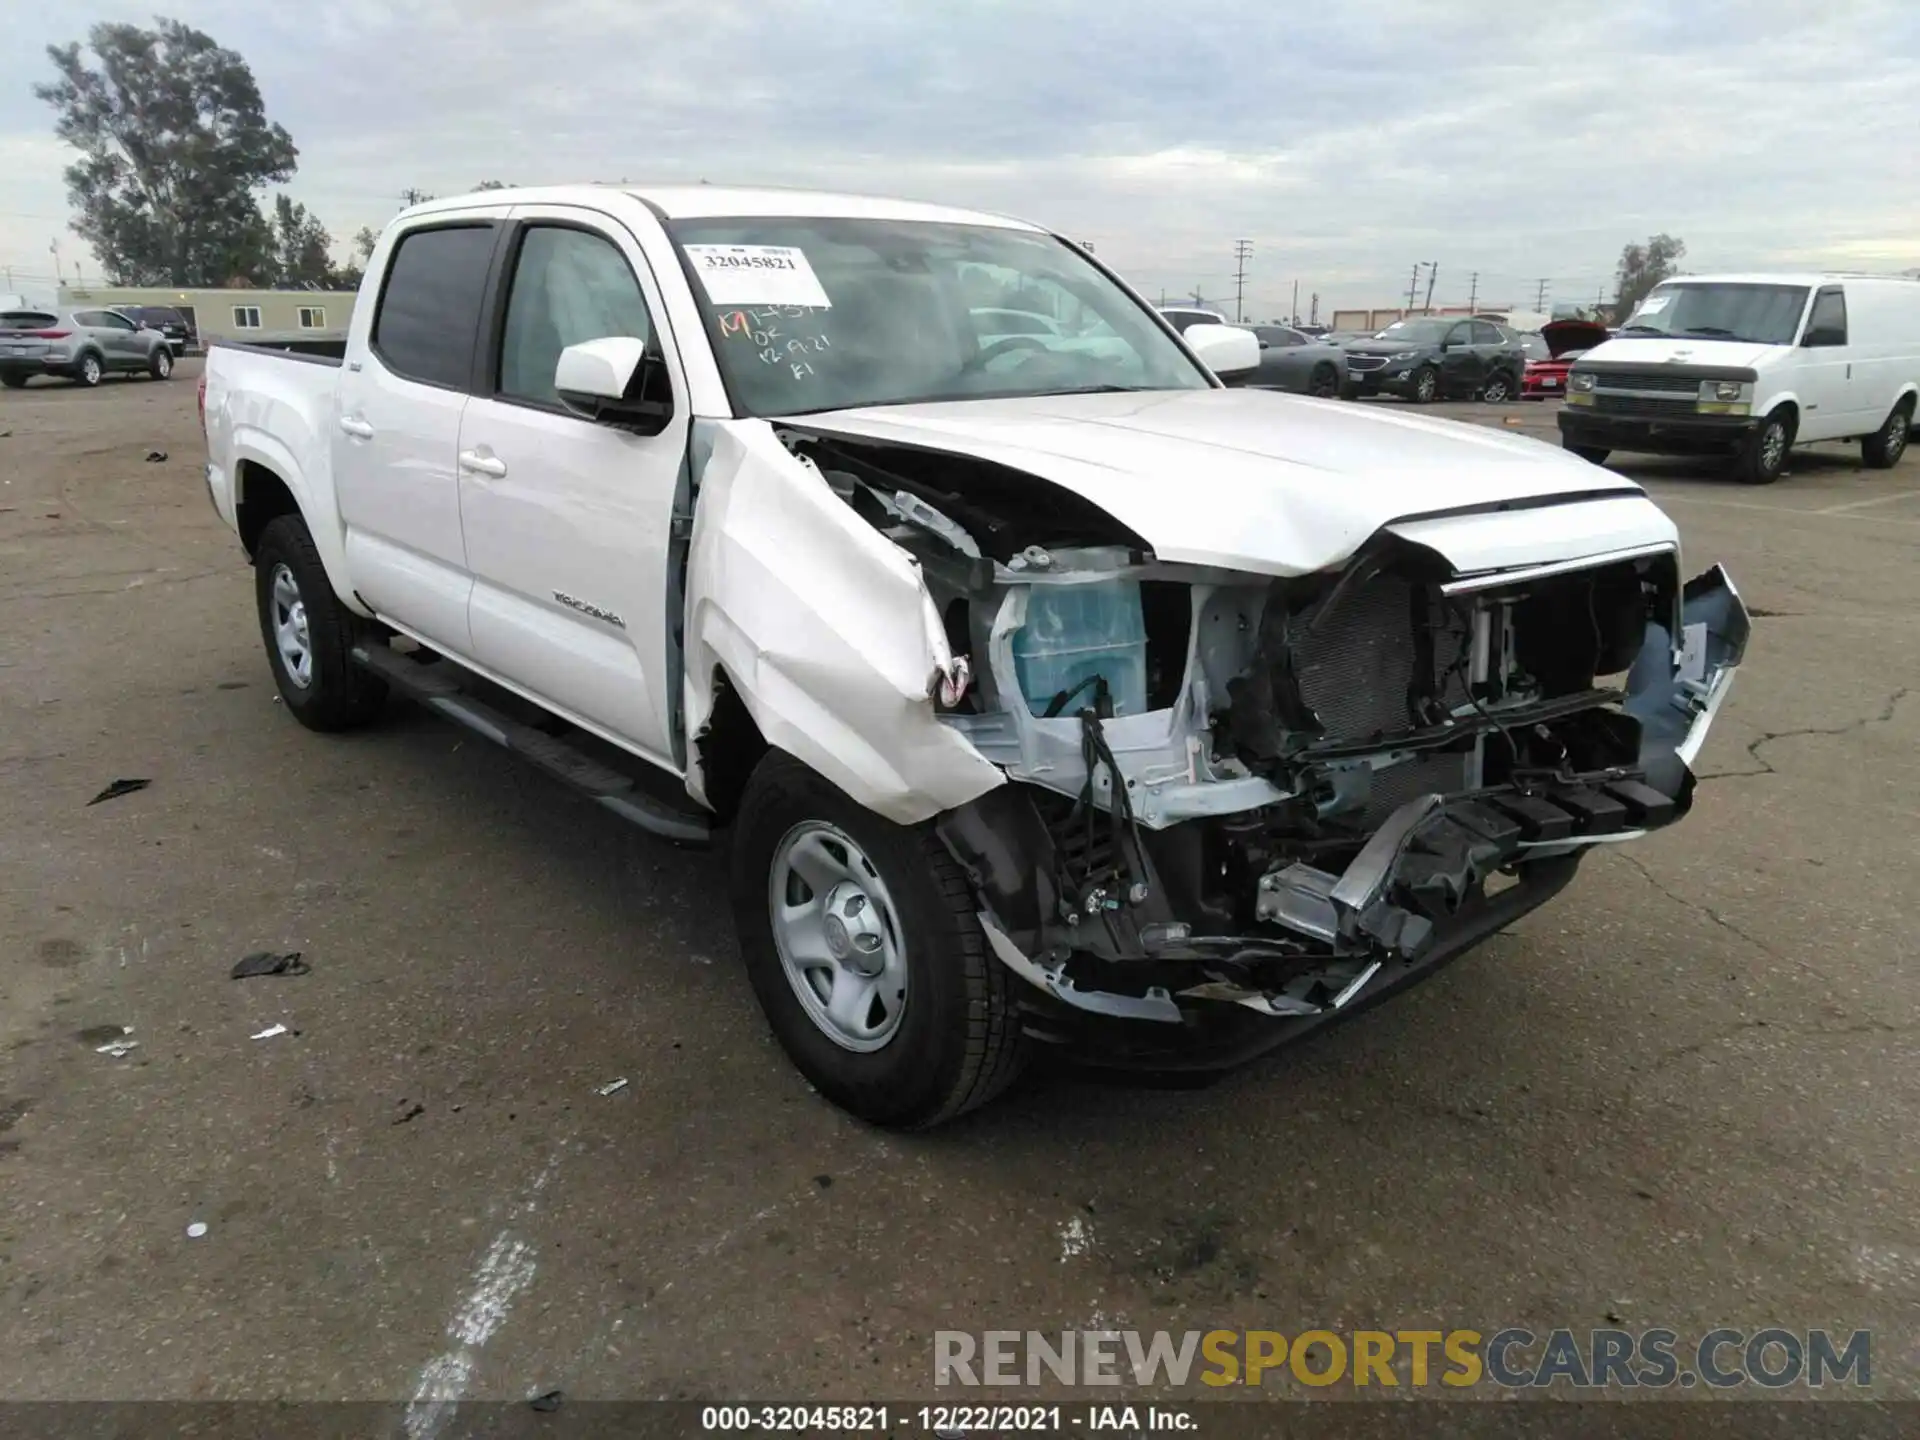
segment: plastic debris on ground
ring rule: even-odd
[[[249,954],[234,964],[230,977],[235,980],[260,976],[286,975],[295,976],[309,974],[311,967],[302,959],[301,952],[288,952],[284,954],[264,951]]]
[[[534,1397],[529,1403],[532,1410],[542,1413],[551,1413],[560,1409],[564,1399],[564,1391],[555,1389]]]
[[[121,778],[112,781],[88,802],[89,806],[143,790],[151,785],[152,781],[148,778]]]
[[[139,1042],[128,1038],[132,1033],[132,1027],[121,1027],[121,1036],[96,1046],[96,1052],[116,1059],[122,1058],[138,1047]]]
[[[195,1239],[202,1238],[208,1233],[207,1223],[195,1221],[186,1227],[187,1238]]]
[[[610,1096],[627,1087],[630,1083],[627,1078],[621,1077],[596,1088],[596,1094],[603,1097]]]
[[[278,1023],[250,1036],[250,1039],[257,1041],[273,1038],[290,1033],[287,1026]]]
[[[425,1105],[418,1103],[414,1103],[390,1123],[396,1126],[408,1123],[417,1117],[425,1113]],[[406,1101],[402,1101],[403,1106]]]
[[[167,452],[162,450],[151,450],[145,457],[147,463],[156,463],[165,462],[168,458]]]

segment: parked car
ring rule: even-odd
[[[1559,320],[1546,324],[1536,337],[1544,354],[1536,357],[1531,348],[1527,348],[1528,359],[1522,378],[1521,399],[1541,400],[1564,396],[1569,372],[1574,362],[1582,355],[1606,341],[1609,333],[1606,326],[1586,320]]]
[[[116,308],[146,328],[160,331],[164,335],[175,358],[179,358],[196,340],[193,327],[181,310],[166,306],[122,306]]]
[[[1329,398],[1339,395],[1345,374],[1344,352],[1336,346],[1327,345],[1290,327],[1257,325],[1250,327],[1260,343],[1260,365],[1242,383],[1253,388],[1272,389]]]
[[[96,385],[111,372],[139,372],[163,381],[173,373],[173,355],[163,333],[143,329],[126,316],[108,309],[29,309],[0,312],[0,384],[18,390],[36,375],[65,376],[87,386]]]
[[[1346,346],[1347,398],[1390,393],[1422,404],[1445,398],[1482,398],[1499,403],[1519,394],[1525,355],[1512,336],[1490,321],[1420,315],[1395,322],[1369,340]]]
[[[1075,351],[1109,354],[1124,360],[1127,343],[1107,327],[1096,322],[1085,328],[1070,330],[1053,316],[1031,311],[992,307],[976,307],[969,312],[983,351],[1002,352],[1019,349]]]
[[[1212,311],[1196,307],[1161,307],[1159,312],[1182,334],[1192,326],[1198,324],[1231,325],[1236,323]]]
[[[871,1122],[931,1126],[1002,1091],[1034,1049],[1059,1046],[1112,1066],[1224,1067],[1396,993],[1551,898],[1593,848],[1672,823],[1690,807],[1694,760],[1744,651],[1748,614],[1718,569],[1682,586],[1677,529],[1632,481],[1507,432],[1227,389],[1220,379],[1258,366],[1254,336],[1210,321],[1175,333],[1079,245],[1008,218],[905,202],[702,186],[640,190],[597,186],[479,192],[411,208],[389,223],[370,259],[341,359],[215,344],[202,377],[208,490],[252,561],[262,644],[286,713],[316,731],[367,724],[396,689],[572,783],[610,814],[686,844],[724,837],[744,968],[775,1035],[817,1090]],[[970,264],[1071,296],[1124,343],[1124,354],[981,346],[959,275]]]
[[[1770,484],[1783,473],[1791,446],[1817,441],[1858,439],[1867,466],[1886,469],[1897,463],[1906,448],[1920,391],[1920,279],[1818,274],[1688,276],[1657,285],[1613,337],[1578,359],[1569,376],[1567,404],[1557,419],[1565,448],[1599,464],[1615,449],[1666,454],[1719,454],[1731,459],[1736,477],[1749,484]]]

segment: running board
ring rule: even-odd
[[[702,811],[678,809],[644,791],[633,778],[599,762],[567,742],[499,712],[440,672],[454,668],[450,662],[430,663],[415,660],[379,643],[360,643],[351,650],[351,659],[401,692],[490,741],[521,756],[625,820],[657,836],[681,845],[704,846],[712,840],[712,819]]]

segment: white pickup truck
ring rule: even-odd
[[[253,560],[264,647],[288,712],[315,730],[364,724],[396,689],[545,767],[623,818],[681,843],[727,832],[738,943],[775,1034],[818,1090],[872,1122],[929,1126],[994,1096],[1038,1046],[1066,1046],[1096,1065],[1195,1069],[1233,1064],[1405,987],[1551,897],[1594,845],[1630,840],[1688,810],[1694,759],[1746,646],[1748,614],[1718,568],[1683,584],[1675,526],[1631,481],[1548,446],[1475,426],[1222,385],[1258,362],[1250,336],[1220,325],[1176,331],[1084,247],[1006,217],[861,197],[703,187],[496,190],[406,210],[380,238],[339,360],[217,345],[202,381],[211,499]]]

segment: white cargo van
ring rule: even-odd
[[[1655,287],[1613,338],[1586,353],[1572,369],[1560,425],[1564,448],[1598,464],[1613,450],[1674,454],[1724,453],[1735,459],[1739,479],[1761,485],[1780,478],[1791,446],[1817,441],[1860,440],[1867,466],[1891,468],[1905,449],[1920,392],[1920,279],[1834,274],[1746,275],[1680,277]]]

